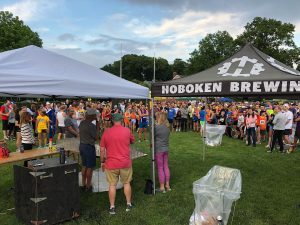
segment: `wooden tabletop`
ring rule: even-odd
[[[44,149],[36,149],[24,151],[24,153],[18,152],[11,152],[8,158],[0,158],[0,166],[11,163],[14,163],[22,161],[34,159],[42,157],[54,155],[58,154],[60,153],[56,151],[52,152],[47,148],[42,148]]]

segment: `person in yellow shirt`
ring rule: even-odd
[[[44,144],[43,146],[45,147],[47,143],[47,133],[49,133],[50,121],[48,116],[47,116],[45,111],[41,111],[40,109],[39,114],[39,115],[36,120],[36,131],[38,134],[39,148],[43,147],[42,146],[42,142],[44,142]]]

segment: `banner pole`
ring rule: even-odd
[[[207,124],[206,117],[206,111],[207,99],[205,96],[205,102],[204,106],[205,114],[205,118],[203,132],[203,163],[205,160],[206,144],[206,122]]]
[[[152,103],[151,110],[151,152],[152,162],[151,160],[152,166],[152,173],[153,189],[153,194],[155,195],[156,180],[155,173],[155,156],[154,139],[154,128],[155,124],[154,117],[154,98],[151,98]]]

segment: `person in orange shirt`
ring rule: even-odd
[[[261,140],[264,141],[266,140],[267,126],[267,119],[266,112],[264,111],[262,111],[260,116],[259,119],[260,135]]]
[[[131,112],[130,117],[131,131],[134,132],[136,130],[137,116],[136,106],[134,106]]]
[[[210,108],[207,108],[206,111],[206,119],[207,123],[210,123],[211,119],[211,112]]]
[[[124,123],[125,127],[128,127],[129,129],[130,125],[130,112],[128,108],[127,108],[124,114]]]
[[[260,129],[260,115],[258,111],[256,110],[254,110],[254,112],[257,118],[256,121],[256,130],[257,144],[261,144],[261,140]]]
[[[102,120],[104,121],[103,126],[104,124],[104,129],[109,128],[111,124],[111,110],[109,105],[106,105],[103,110],[102,113]]]

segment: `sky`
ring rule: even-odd
[[[226,30],[234,37],[243,32],[243,27],[257,16],[271,18],[294,24],[296,28],[294,41],[300,47],[300,0],[294,0],[191,0],[88,0],[0,0],[0,10],[10,11],[21,19],[34,31],[38,33],[43,41],[44,48],[89,64],[99,68],[120,59],[121,55],[128,54],[134,54],[160,57],[165,58],[171,63],[177,58],[187,60],[191,52],[198,47],[199,41],[209,33]]]

